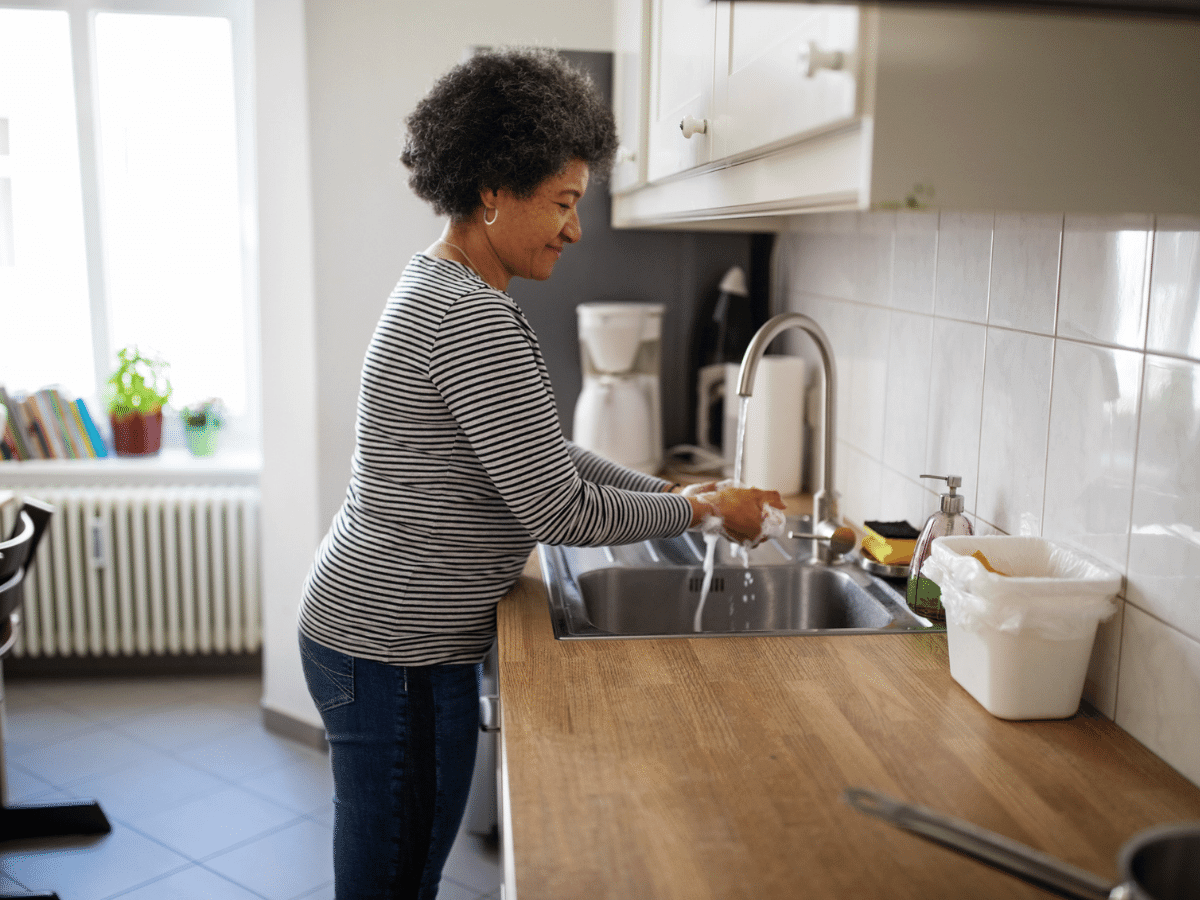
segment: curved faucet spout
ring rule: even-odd
[[[830,534],[840,523],[838,508],[838,496],[835,487],[836,409],[836,372],[832,346],[820,326],[808,316],[797,313],[782,313],[768,320],[753,337],[744,355],[739,374],[738,394],[743,397],[751,397],[758,366],[769,344],[782,332],[790,328],[798,328],[809,334],[817,345],[822,361],[824,377],[824,407],[822,487],[814,497],[814,518],[815,528]],[[734,477],[740,479],[741,473],[737,472]],[[802,396],[797,402],[805,403]]]

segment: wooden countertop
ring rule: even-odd
[[[849,898],[1044,898],[1048,895],[1016,879],[856,812],[839,799],[846,786],[865,786],[970,821],[1116,881],[1118,848],[1138,830],[1165,822],[1200,818],[1200,790],[1089,706],[1064,721],[1012,722],[994,718],[950,678],[945,634],[580,641],[554,641],[536,553],[518,584],[498,606],[500,690],[512,820],[511,836],[518,900]]]

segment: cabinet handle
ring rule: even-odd
[[[625,146],[619,146],[617,150],[615,162],[619,164],[631,163],[636,161],[637,157],[636,151]]]
[[[814,41],[810,41],[800,46],[798,54],[798,64],[807,77],[813,77],[821,70],[840,71],[846,69],[846,54],[840,50],[829,51],[821,49]]]
[[[697,134],[706,134],[708,130],[708,119],[698,119],[689,115],[684,117],[680,124],[680,129],[684,138],[689,139]]]

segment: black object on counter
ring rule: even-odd
[[[875,521],[865,521],[864,525],[883,538],[902,540],[916,540],[919,536],[919,531],[907,521],[893,521],[889,522]]]

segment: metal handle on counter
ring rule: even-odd
[[[499,696],[494,695],[484,695],[479,698],[479,709],[480,731],[488,733],[499,732],[501,724]]]
[[[958,819],[940,814],[919,806],[902,803],[877,792],[860,788],[847,788],[842,797],[854,808],[928,840],[964,854],[1059,896],[1079,900],[1109,900],[1114,886],[1095,875],[1022,844]]]
[[[819,541],[828,541],[832,552],[836,556],[844,555],[854,548],[857,541],[854,531],[844,526],[839,526],[829,535],[789,531],[786,536],[791,539],[809,539]]]

